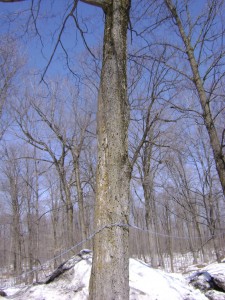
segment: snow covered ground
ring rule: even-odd
[[[134,259],[130,259],[130,300],[143,300],[147,299],[152,300],[204,300],[209,299],[198,290],[194,289],[181,274],[175,274],[169,273],[156,269],[150,267],[141,261]],[[35,285],[21,289],[11,288],[5,290],[10,299],[25,300],[23,299],[36,300],[84,300],[88,299],[88,287],[92,260],[91,255],[85,257],[75,264],[72,268],[53,280],[51,283]]]
[[[161,300],[169,300],[167,299],[176,300],[200,300],[207,299],[200,291],[196,290],[189,286],[187,282],[181,274],[177,274],[167,273],[163,271],[154,269],[141,262],[130,258],[130,300],[142,299]],[[136,290],[136,294],[132,292]]]

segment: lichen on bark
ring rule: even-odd
[[[95,229],[98,230],[106,225],[114,224],[112,226],[108,226],[98,233],[94,239],[94,251],[92,273],[90,284],[90,295],[89,299],[95,300],[106,299],[113,299],[122,300],[129,299],[129,255],[128,238],[129,236],[128,227],[120,225],[128,223],[129,215],[129,192],[130,174],[128,156],[128,145],[127,136],[129,117],[129,111],[127,95],[127,85],[126,66],[127,32],[130,2],[129,0],[115,0],[108,2],[107,8],[104,8],[105,16],[105,25],[102,69],[98,100],[98,123],[97,127],[98,141],[97,191],[96,195],[95,214]]]

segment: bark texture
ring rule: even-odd
[[[129,231],[127,227],[121,226],[119,224],[123,224],[128,224],[129,212],[129,198],[130,168],[128,158],[128,146],[127,137],[129,117],[129,112],[127,96],[126,57],[126,49],[127,31],[130,2],[129,0],[114,0],[108,2],[107,7],[104,7],[105,17],[104,47],[103,50],[103,63],[102,68],[98,102],[98,156],[97,179],[97,189],[95,211],[95,231],[100,230],[102,227],[107,226],[96,235],[94,239],[94,249],[93,264],[90,285],[90,300],[110,300],[114,299],[119,300],[124,300],[129,299],[129,253],[128,243]],[[119,225],[109,226],[110,224],[118,224]]]

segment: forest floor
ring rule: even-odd
[[[154,269],[147,264],[139,260],[130,258],[130,300],[143,300],[147,299],[156,300],[204,300],[208,299],[213,300],[225,300],[225,263],[213,263],[201,268],[198,266],[189,266],[185,274],[171,273],[166,272],[159,269]],[[92,253],[81,256],[76,256],[72,258],[62,266],[55,271],[49,278],[48,283],[37,284],[28,286],[8,288],[4,290],[8,297],[1,299],[15,299],[20,300],[24,299],[35,300],[67,300],[71,299],[78,300],[84,300],[88,299],[88,289],[92,260]],[[63,267],[64,271],[62,272]]]

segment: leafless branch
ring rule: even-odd
[[[89,4],[95,6],[99,7],[104,8],[109,4],[109,1],[105,0],[80,0],[81,2]]]
[[[64,20],[60,31],[58,37],[57,41],[55,45],[49,60],[47,66],[46,66],[41,78],[41,83],[44,79],[45,75],[47,72],[52,61],[58,47],[61,41],[61,38],[65,28],[67,22],[70,17],[73,16],[74,13],[77,7],[78,1],[79,0],[75,0],[72,8],[69,14],[68,13]]]

